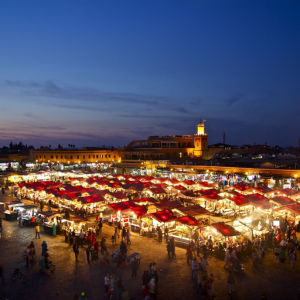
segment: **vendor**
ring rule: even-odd
[[[31,223],[35,223],[35,217],[33,215],[31,218]]]

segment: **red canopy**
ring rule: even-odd
[[[171,212],[167,210],[162,210],[164,211],[160,211],[153,213],[150,214],[153,218],[157,220],[158,222],[163,223],[171,222],[176,220],[175,216],[174,218]]]
[[[87,204],[101,202],[105,201],[105,199],[101,196],[100,195],[96,197],[92,196],[84,197],[79,197],[78,200],[79,201],[83,204]]]
[[[182,191],[186,191],[187,189],[181,185],[177,185],[173,187],[176,189]]]
[[[256,194],[252,194],[244,196],[252,203],[250,204],[256,207],[259,207],[263,209],[267,209],[271,208],[271,206],[269,202],[269,199],[257,193]]]
[[[177,221],[183,224],[191,226],[198,226],[198,223],[196,219],[190,216],[185,216],[177,218]]]
[[[217,230],[224,236],[236,236],[241,234],[232,227],[233,226],[228,225],[223,222],[218,222],[220,223],[215,223],[210,226],[214,227]]]
[[[246,206],[250,204],[250,201],[245,196],[241,195],[240,196],[236,196],[232,198],[229,198],[229,200],[234,201],[236,205],[241,206]]]
[[[149,202],[155,203],[159,202],[155,199],[151,197],[149,198],[134,199],[133,201],[136,203]]]
[[[289,198],[282,196],[279,196],[275,197],[271,199],[270,200],[270,201],[276,203],[274,204],[278,204],[282,206],[291,205],[295,204],[296,202]]]

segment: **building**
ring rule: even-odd
[[[197,134],[195,134],[193,139],[191,135],[178,135],[156,136],[150,136],[145,140],[135,140],[130,143],[124,148],[122,158],[128,160],[154,160],[166,159],[190,157],[201,157],[203,154],[203,152],[208,150],[208,136],[204,130],[204,119],[202,122],[200,119],[200,124],[198,124],[197,129]]]
[[[30,150],[30,161],[38,163],[52,163],[73,164],[96,163],[108,163],[117,162],[121,160],[121,154],[118,150],[102,149],[93,148],[93,150],[74,150],[64,149],[48,150],[50,149],[44,150]]]

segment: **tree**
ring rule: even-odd
[[[51,145],[49,145],[49,148],[51,148]]]
[[[13,142],[11,141],[9,145],[9,148],[12,149],[13,147]]]

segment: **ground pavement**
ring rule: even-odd
[[[117,277],[122,275],[124,286],[128,289],[130,296],[137,300],[142,299],[142,279],[143,271],[148,269],[150,262],[156,262],[159,279],[158,292],[158,299],[165,300],[187,300],[202,299],[200,295],[196,293],[191,280],[191,263],[187,264],[185,250],[180,248],[176,248],[176,258],[168,259],[165,242],[160,243],[153,239],[132,234],[132,243],[128,247],[128,254],[135,252],[140,252],[142,257],[138,272],[137,279],[131,279],[131,264],[117,268],[115,262],[108,266],[100,266],[100,262],[87,263],[85,252],[85,248],[80,248],[79,259],[77,263],[71,247],[65,243],[63,236],[52,237],[41,232],[41,239],[35,240],[35,228],[19,227],[17,221],[9,221],[3,220],[3,232],[0,241],[0,261],[4,266],[5,285],[0,284],[0,297],[6,295],[9,300],[28,299],[33,300],[37,299],[52,300],[73,299],[75,294],[79,294],[84,291],[88,300],[107,299],[104,293],[104,277],[106,273],[113,274]],[[281,300],[298,299],[300,261],[296,261],[293,269],[287,264],[281,268],[274,268],[273,263],[273,255],[267,251],[264,264],[257,272],[253,274],[251,261],[245,260],[245,274],[235,274],[237,292],[236,299],[243,299],[248,300],[259,299],[262,292],[267,293],[268,299]],[[56,267],[55,272],[45,271],[40,273],[38,263],[30,264],[27,268],[25,261],[21,256],[25,248],[33,240],[36,245],[37,258],[41,253],[41,246],[43,239],[47,242],[50,254]],[[215,278],[215,289],[216,299],[229,299],[227,293],[227,283],[228,271],[223,268],[224,262],[213,257],[208,259],[208,274],[213,273]],[[102,235],[97,238],[106,237],[109,254],[120,246],[110,244],[110,238],[113,233],[113,228],[104,224]],[[26,285],[20,281],[13,282],[9,279],[17,266],[28,278]],[[0,201],[4,200],[1,194]]]

